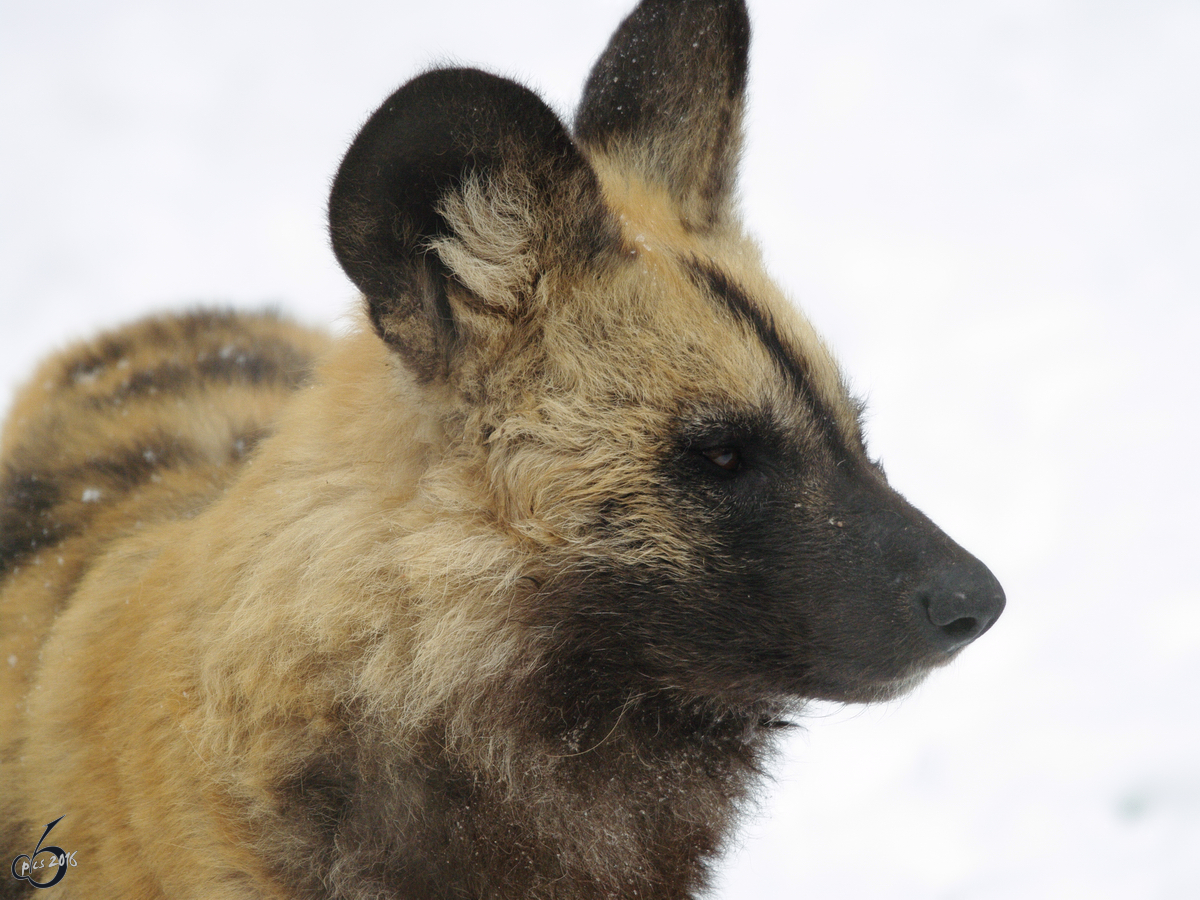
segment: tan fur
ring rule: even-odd
[[[172,579],[157,594],[141,573],[169,545],[176,530],[223,493],[245,455],[267,430],[327,339],[275,318],[204,314],[187,318],[150,320],[66,351],[44,364],[16,399],[5,433],[3,463],[8,474],[33,472],[57,487],[62,500],[39,513],[38,523],[79,529],[45,551],[33,546],[4,573],[0,626],[4,664],[0,733],[5,734],[2,793],[7,826],[41,821],[43,804],[84,810],[125,809],[125,815],[155,818],[161,807],[119,800],[147,784],[147,798],[183,788],[179,776],[194,765],[188,746],[170,747],[175,729],[159,727],[174,712],[177,698],[161,659],[178,636],[171,631],[190,610],[184,590]],[[122,834],[109,823],[75,813],[53,834],[89,857],[139,858],[136,848],[115,846]],[[255,383],[238,369],[266,357],[277,370],[269,383]],[[207,361],[232,377],[206,377],[202,365]],[[87,755],[72,751],[80,739],[94,746]],[[35,785],[37,801],[14,806]],[[129,483],[129,466],[146,465]],[[171,376],[181,375],[186,383],[170,387]]]
[[[337,723],[339,706],[359,705],[388,730],[398,751],[419,738],[432,716],[455,709],[447,737],[462,742],[512,781],[529,760],[513,760],[503,734],[475,734],[473,703],[536,657],[513,617],[525,579],[545,577],[568,558],[594,553],[687,566],[695,554],[694,539],[655,507],[636,462],[659,455],[651,441],[667,423],[638,416],[701,396],[775,400],[778,378],[757,342],[713,316],[712,306],[660,248],[712,260],[754,285],[758,251],[744,238],[689,236],[653,201],[617,206],[623,185],[607,190],[638,263],[609,282],[562,287],[546,272],[542,289],[570,299],[537,317],[486,335],[480,361],[459,377],[489,402],[483,409],[465,407],[444,388],[419,388],[373,334],[359,330],[336,345],[309,384],[279,412],[280,396],[238,386],[203,389],[180,406],[171,398],[113,410],[110,418],[77,415],[78,397],[102,396],[176,347],[145,347],[136,328],[127,336],[132,354],[64,388],[65,372],[87,351],[73,350],[47,364],[17,402],[6,439],[6,462],[21,458],[23,435],[52,427],[58,455],[86,466],[102,446],[137,447],[145,432],[166,429],[196,442],[213,462],[160,473],[161,479],[112,502],[90,526],[108,542],[78,537],[10,572],[3,597],[5,647],[21,664],[7,667],[6,734],[23,736],[4,775],[27,798],[12,814],[31,824],[68,812],[53,836],[82,860],[58,888],[62,896],[167,897],[273,896],[249,848],[257,834],[273,830],[263,789]],[[530,274],[503,268],[505,251],[477,239],[439,248],[467,285],[493,299]],[[639,526],[614,546],[593,547],[601,499],[625,497]],[[799,353],[825,358],[809,326],[773,291],[764,295]],[[496,206],[474,211],[459,209],[467,233],[504,241]],[[42,573],[85,570],[67,610],[53,622],[55,583]],[[234,434],[254,427],[276,431],[244,465],[229,453]],[[104,809],[131,816],[131,835],[94,813]],[[311,352],[315,340],[279,322],[270,325]]]
[[[652,144],[638,148],[607,120],[601,89],[577,147],[538,100],[481,72],[431,73],[393,95],[418,106],[448,83],[506,97],[531,136],[511,136],[480,115],[470,95],[446,128],[460,152],[467,135],[485,145],[428,210],[412,201],[402,180],[377,204],[371,123],[365,127],[334,187],[334,248],[350,276],[367,285],[365,316],[336,341],[270,316],[203,313],[148,320],[59,353],[17,398],[3,438],[0,470],[0,850],[30,853],[44,824],[62,815],[52,841],[79,861],[56,887],[57,898],[691,897],[752,792],[779,714],[802,698],[809,657],[787,676],[753,646],[724,669],[696,659],[706,635],[679,648],[637,630],[635,602],[672,627],[702,619],[743,639],[733,613],[704,608],[725,586],[778,616],[810,599],[753,595],[708,475],[670,488],[681,455],[707,464],[680,441],[714,416],[769,422],[784,497],[767,510],[812,544],[792,567],[821,588],[830,548],[851,546],[828,513],[839,497],[871,494],[925,528],[864,454],[855,402],[811,326],[764,273],[759,251],[741,231],[730,197],[746,39],[737,4],[723,0],[694,7],[728,21],[725,41],[705,52],[726,61],[718,141],[699,107],[683,131],[671,125]],[[909,683],[945,658],[905,632],[876,647],[834,621],[848,649],[797,640],[795,654],[842,654],[850,683],[817,690],[882,696]],[[624,27],[695,45],[654,18],[670,5],[646,2]],[[897,599],[889,618],[906,624],[915,615],[908,596]],[[684,65],[669,104],[689,103]],[[853,615],[865,603],[855,591],[844,602]]]

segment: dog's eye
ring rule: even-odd
[[[737,448],[728,446],[719,446],[701,450],[702,455],[715,466],[728,473],[733,473],[738,471],[741,465],[741,454]]]

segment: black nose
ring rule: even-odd
[[[952,564],[931,575],[914,597],[917,608],[917,617],[929,641],[939,650],[948,653],[967,645],[988,630],[999,617],[1005,606],[1005,596],[1002,587],[986,566],[971,558],[969,563]]]

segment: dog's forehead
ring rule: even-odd
[[[703,232],[687,229],[665,192],[632,177],[611,159],[594,160],[608,205],[619,221],[627,258],[585,295],[575,314],[605,320],[594,330],[620,332],[621,353],[607,361],[618,370],[640,373],[648,392],[700,397],[775,408],[818,407],[844,436],[859,436],[858,406],[848,394],[837,364],[817,332],[766,271],[757,245],[735,227]]]

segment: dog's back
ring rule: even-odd
[[[15,853],[46,823],[28,820],[16,801],[47,762],[27,758],[26,700],[31,688],[39,692],[58,688],[52,671],[33,681],[43,644],[56,618],[70,608],[80,582],[102,553],[136,535],[158,534],[167,522],[189,518],[220,495],[261,440],[269,434],[281,408],[310,376],[316,357],[326,349],[328,338],[275,316],[201,311],[149,319],[66,349],[47,360],[14,399],[0,449],[0,582],[4,585],[0,613],[0,761],[0,846]],[[122,656],[121,646],[101,645],[89,648],[92,654]],[[71,793],[88,791],[86,775]],[[101,752],[118,756],[120,748],[110,745]],[[71,807],[75,797],[65,796],[61,802]],[[5,878],[5,891],[19,886]]]

